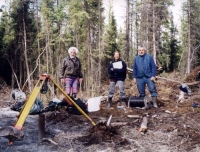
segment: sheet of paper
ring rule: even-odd
[[[117,61],[119,62],[114,62],[113,64],[113,68],[116,69],[122,69],[123,65],[122,67],[122,61]]]

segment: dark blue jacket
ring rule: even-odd
[[[126,74],[127,66],[125,62],[121,60],[116,61],[112,60],[114,61],[111,61],[108,68],[109,78],[116,81],[124,81],[126,78]],[[113,62],[114,64],[116,62],[122,62],[122,69],[117,69],[115,68],[114,70],[113,66]],[[113,68],[113,71],[110,69]]]
[[[143,56],[139,56],[141,55],[136,56],[135,60],[134,61],[133,70],[132,77],[135,78],[140,78],[144,76],[149,77],[149,78],[153,76],[155,77],[156,75],[156,66],[152,56],[148,54],[144,53],[146,54]]]

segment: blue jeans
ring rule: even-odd
[[[117,82],[110,81],[110,88],[108,96],[110,98],[112,98],[114,94],[115,90],[115,86],[117,83],[120,91],[120,93],[121,99],[125,99],[126,97],[126,95],[124,89],[124,81],[115,81]]]
[[[145,88],[146,84],[147,84],[149,91],[152,97],[157,96],[158,95],[156,89],[155,83],[150,79],[152,78],[143,77],[141,78],[137,78],[137,84],[138,90],[140,94],[140,97],[144,97],[145,95]]]

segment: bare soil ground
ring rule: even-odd
[[[75,151],[79,152],[86,151],[92,152],[97,151],[103,151],[107,152],[114,151],[149,152],[189,152],[200,152],[200,109],[191,107],[193,103],[200,104],[199,88],[198,84],[191,86],[192,94],[190,97],[186,97],[183,103],[177,103],[179,92],[179,83],[172,82],[165,80],[158,79],[156,82],[157,90],[159,95],[158,100],[159,109],[153,108],[146,110],[132,108],[122,109],[118,109],[116,105],[119,100],[118,87],[116,91],[113,105],[113,109],[107,109],[106,95],[109,86],[105,85],[101,91],[105,98],[102,102],[102,108],[100,111],[88,113],[89,117],[98,125],[94,126],[82,115],[71,115],[66,112],[65,108],[59,109],[60,110],[45,113],[46,122],[45,129],[45,138],[53,140],[53,142],[46,141],[40,142],[38,138],[38,115],[29,115],[24,125],[24,129],[23,131],[25,135],[23,141],[16,141],[13,145],[8,145],[8,140],[0,136],[0,151],[3,152],[36,152],[53,151],[51,152]],[[10,111],[9,106],[11,103],[10,96],[11,88],[4,86],[0,91],[0,127],[13,126],[18,112]],[[138,131],[144,116],[148,117],[148,131],[143,135]],[[137,94],[136,88],[127,79],[126,86],[126,92],[128,96]],[[113,115],[112,122],[121,123],[122,125],[106,127],[105,124],[110,115]],[[129,118],[128,115],[139,115],[139,118]]]

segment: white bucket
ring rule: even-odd
[[[98,110],[100,110],[101,100],[102,96],[98,96],[100,97],[96,97],[88,99],[87,103],[86,103],[88,108],[88,112],[100,111]]]

